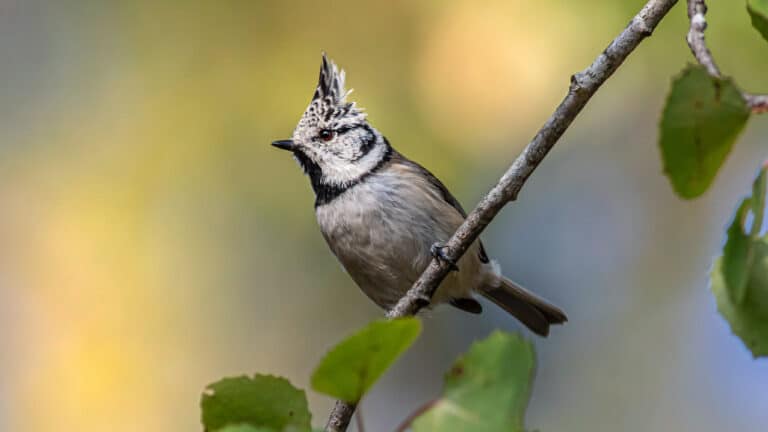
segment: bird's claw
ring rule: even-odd
[[[430,251],[433,257],[438,259],[448,264],[451,271],[459,272],[459,269],[455,261],[449,258],[445,253],[445,246],[438,243],[434,243],[430,248]]]

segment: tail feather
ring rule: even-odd
[[[480,293],[523,323],[533,332],[541,336],[547,336],[549,332],[549,326],[553,324],[561,324],[567,321],[567,317],[562,310],[507,279],[502,277],[500,286],[485,286],[481,289]]]

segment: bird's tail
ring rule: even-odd
[[[546,337],[549,332],[549,325],[554,324],[561,324],[567,321],[567,317],[562,310],[511,281],[499,275],[501,283],[497,286],[483,286],[480,291],[481,294],[512,315],[536,334]]]

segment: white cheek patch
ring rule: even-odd
[[[332,101],[326,98],[312,100],[293,133],[293,141],[313,164],[317,166],[322,174],[320,180],[323,184],[345,186],[357,180],[375,168],[386,154],[388,146],[380,135],[365,122],[366,114],[353,103],[347,104],[343,101]],[[323,128],[335,130],[349,129],[328,142],[320,141],[317,136]],[[354,128],[364,123],[366,128]]]
[[[323,158],[323,161],[319,163],[322,170],[322,181],[327,184],[342,185],[347,185],[357,180],[375,168],[384,157],[387,151],[387,146],[379,140],[367,154],[354,162],[342,159],[334,154],[326,153]]]
[[[359,128],[357,129],[351,130],[338,137],[328,146],[328,150],[332,153],[346,160],[350,163],[355,162],[363,156],[362,143],[366,142],[369,139],[368,134],[364,129]]]

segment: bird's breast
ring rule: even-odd
[[[331,202],[316,208],[317,219],[324,237],[330,248],[356,283],[372,299],[382,307],[391,307],[412,285],[432,259],[430,248],[434,243],[445,243],[463,220],[462,216],[434,190],[424,178],[409,171],[383,170],[368,179],[347,190]],[[472,250],[468,257],[459,263],[460,267],[470,265],[461,275],[470,279],[478,267],[477,251]],[[465,291],[470,284],[462,283],[453,288]],[[456,277],[449,278],[446,285],[451,285],[450,280]]]
[[[415,280],[431,259],[429,247],[441,237],[435,230],[436,225],[429,212],[418,210],[418,200],[408,194],[404,188],[394,183],[366,181],[350,189],[333,201],[316,209],[319,226],[330,248],[350,275],[369,297],[383,307],[390,307]]]

